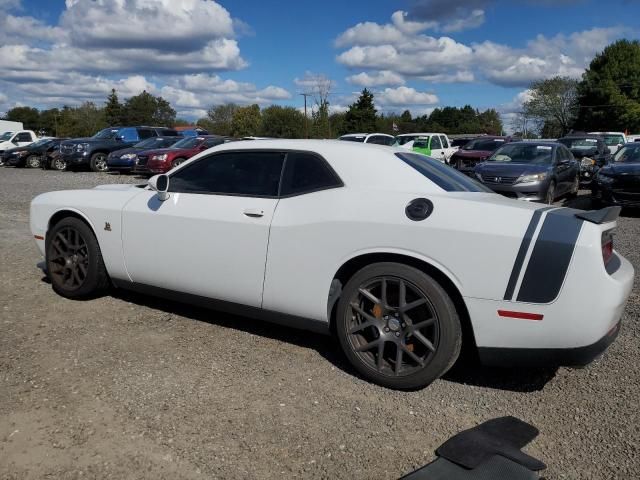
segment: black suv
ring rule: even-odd
[[[142,140],[157,136],[180,136],[176,130],[164,127],[137,126],[139,127],[111,127],[100,131],[92,137],[72,139],[61,143],[60,148],[60,158],[66,165],[67,169],[87,166],[93,171],[107,171],[107,157],[111,152],[132,146]]]
[[[25,146],[17,147],[5,151],[4,156],[5,165],[19,167],[40,168],[46,164],[50,154],[59,148],[60,143],[67,139],[59,138],[44,138]]]
[[[557,141],[570,149],[575,159],[580,162],[580,183],[586,185],[591,183],[597,171],[612,160],[612,155],[605,142],[603,137],[590,134],[572,134]]]

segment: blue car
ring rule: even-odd
[[[571,152],[565,145],[555,142],[517,142],[507,144],[497,150],[484,162],[476,166],[474,171],[477,179],[497,193],[513,198],[528,201],[535,201],[550,204],[563,195],[577,195],[580,187],[580,165]]]
[[[132,171],[136,164],[137,154],[146,150],[153,150],[161,148],[168,148],[185,137],[179,136],[161,136],[159,137],[151,137],[140,142],[131,147],[115,151],[109,154],[107,158],[107,166],[109,170],[116,171]]]

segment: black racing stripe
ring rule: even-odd
[[[516,284],[520,274],[524,260],[534,233],[540,220],[542,213],[554,207],[547,207],[545,208],[541,208],[535,211],[528,226],[522,241],[517,255],[515,261],[504,296],[504,300],[510,301],[512,299]]]
[[[546,216],[535,244],[518,294],[517,301],[532,303],[550,303],[558,296],[567,272],[583,222],[580,218],[576,217],[577,210],[565,208],[549,212]]]

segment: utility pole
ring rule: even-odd
[[[300,95],[304,97],[304,103],[305,129],[305,138],[309,138],[308,126],[307,107],[307,97],[312,96],[311,94],[305,93],[301,93]]]

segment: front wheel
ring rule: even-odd
[[[549,205],[553,205],[555,198],[556,186],[555,181],[551,181],[547,190],[545,197],[545,203]]]
[[[42,157],[41,157],[37,155],[31,155],[26,159],[25,164],[26,168],[41,168],[42,164]]]
[[[50,165],[51,169],[59,171],[63,171],[67,169],[67,163],[59,156],[55,156],[51,161]]]
[[[90,161],[90,167],[92,171],[97,172],[103,172],[108,170],[107,161],[107,154],[99,152],[92,155]]]
[[[336,323],[336,332],[344,353],[355,368],[368,380],[385,387],[397,389],[415,389],[425,387],[443,375],[455,362],[460,352],[462,339],[461,326],[454,304],[444,289],[431,277],[418,269],[398,263],[378,263],[363,268],[348,281],[338,304]]]
[[[182,163],[187,160],[183,158],[176,158],[172,163],[172,168],[174,168],[182,164]]]
[[[109,280],[97,240],[91,229],[80,219],[73,217],[66,217],[59,222],[47,233],[45,249],[47,271],[54,291],[64,297],[72,299],[88,298],[97,296],[104,292],[109,286]]]

